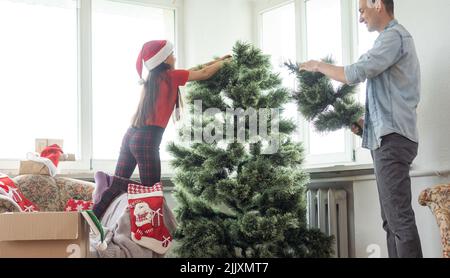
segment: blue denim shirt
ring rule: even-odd
[[[392,133],[396,133],[418,143],[417,116],[416,110],[420,100],[420,91],[421,83],[420,66],[412,36],[397,20],[392,20],[386,28],[381,32],[372,49],[365,54],[355,63],[344,68],[346,78],[350,85],[363,82],[367,79],[365,122],[362,147],[372,150],[378,149],[381,145],[382,137]]]

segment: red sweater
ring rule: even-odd
[[[185,70],[171,70],[166,73],[166,76],[163,76],[164,81],[160,82],[159,94],[155,106],[155,111],[151,111],[146,121],[146,126],[158,126],[163,128],[167,128],[166,127],[175,107],[177,101],[178,87],[180,86],[184,86],[188,80],[189,76],[189,71]],[[170,81],[171,86],[168,85]]]

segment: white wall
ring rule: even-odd
[[[406,27],[414,37],[422,69],[422,100],[418,110],[419,116],[420,150],[413,167],[415,171],[431,171],[443,169],[450,169],[450,70],[450,17],[446,14],[450,8],[450,0],[435,0],[427,2],[420,0],[396,0],[396,16],[400,23]],[[377,244],[381,246],[381,254],[384,258],[388,255],[385,241],[385,233],[381,227],[381,219],[375,180],[354,182],[356,257],[369,257],[366,248],[371,244]],[[420,193],[423,189],[438,184],[450,182],[450,177],[417,177],[412,179],[413,203],[423,251],[425,257],[442,257],[439,230],[434,217],[428,208],[419,206],[417,201]]]
[[[400,22],[406,26],[415,38],[422,69],[422,100],[418,109],[419,117],[419,127],[421,139],[420,151],[415,165],[417,169],[430,170],[445,168],[450,170],[450,111],[449,107],[450,99],[450,20],[448,13],[450,9],[450,0],[435,0],[426,2],[419,0],[396,0],[397,8],[397,16]]]
[[[254,39],[252,9],[253,1],[245,0],[184,0],[184,47],[185,67],[191,67],[201,63],[207,62],[216,56],[222,56],[226,54],[231,54],[232,47],[237,40],[241,40],[254,43]]]
[[[354,195],[355,249],[355,255],[359,258],[367,258],[371,253],[367,252],[368,246],[375,244],[380,247],[381,257],[387,257],[387,250],[385,232],[382,228],[382,223],[378,198],[377,186],[374,180],[368,180],[355,182],[353,189]],[[442,257],[440,235],[438,227],[434,216],[427,207],[421,207],[418,203],[418,197],[421,191],[430,186],[444,182],[444,179],[425,177],[420,178],[413,178],[412,183],[413,206],[416,216],[416,220],[421,240],[424,257],[435,258]]]

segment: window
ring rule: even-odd
[[[356,61],[358,57],[372,47],[377,34],[369,33],[365,29],[353,15],[358,15],[358,1],[318,0],[303,0],[283,1],[279,0],[276,5],[266,2],[257,2],[254,9],[261,14],[258,20],[260,28],[260,45],[265,53],[272,55],[272,61],[277,70],[280,61],[287,58],[296,57],[297,62],[312,59],[318,60],[330,55],[338,65],[348,64]],[[286,111],[295,111],[298,116],[299,129],[298,136],[305,146],[306,160],[306,167],[319,167],[339,165],[365,164],[371,162],[369,153],[361,148],[361,140],[347,129],[343,129],[332,133],[319,134],[311,124],[303,120],[298,113],[294,104],[293,110]],[[281,71],[285,86],[292,87],[292,76],[287,76]],[[360,93],[358,98],[364,105],[365,97],[364,93]],[[360,88],[360,92],[366,91],[363,84]],[[288,47],[295,45],[294,51]],[[335,86],[341,85],[335,81]]]
[[[342,42],[341,5],[340,1],[332,0],[312,0],[306,2],[306,32],[307,60],[313,59],[319,60],[330,55],[338,65],[342,65],[343,61]],[[309,137],[308,139],[310,164],[320,164],[334,162],[344,162],[349,160],[346,150],[346,132],[344,129],[334,132],[323,134],[316,132],[313,125],[309,123]],[[335,86],[340,85],[335,81]]]
[[[130,124],[137,107],[141,94],[141,87],[138,83],[139,78],[135,69],[136,61],[141,46],[147,41],[155,39],[168,39],[174,42],[174,11],[171,10],[104,0],[94,0],[93,4],[92,21],[92,30],[93,46],[92,50],[93,80],[93,159],[118,159],[122,138]],[[170,158],[162,147],[161,152],[161,160]],[[174,128],[170,126],[167,131],[170,133]]]
[[[270,55],[273,67],[275,71],[280,73],[280,76],[283,80],[283,85],[288,88],[294,89],[296,85],[296,78],[287,71],[283,65],[287,60],[296,61],[296,30],[295,26],[296,22],[295,17],[295,3],[290,3],[261,13],[262,27],[261,43],[263,52]],[[285,118],[290,116],[288,115],[298,115],[296,103],[291,103],[286,105],[284,113]],[[296,122],[300,122],[299,116],[291,119]]]
[[[378,32],[369,32],[366,27],[365,24],[358,23],[358,28],[357,51],[358,55],[355,60],[359,57],[364,54],[373,47],[375,41],[379,34]],[[360,100],[362,104],[364,104],[366,95],[365,96],[366,88],[366,83],[360,85]],[[357,22],[359,22],[359,11],[358,13],[358,17]]]
[[[275,71],[280,72],[280,76],[283,80],[285,86],[290,88],[295,87],[296,78],[287,72],[283,65],[285,61],[290,60],[295,61],[296,57],[295,8],[295,3],[290,3],[263,13],[262,14],[262,50],[267,54],[271,55],[272,64],[274,67]]]
[[[60,164],[59,168],[63,170],[84,170],[101,169],[105,171],[113,171],[119,154],[121,141],[130,123],[140,98],[141,89],[135,64],[140,48],[146,41],[154,39],[169,39],[175,43],[175,12],[179,5],[175,3],[164,5],[158,0],[0,0],[0,35],[3,40],[0,46],[0,95],[2,127],[4,131],[0,146],[0,169],[17,169],[17,160],[25,158],[27,152],[35,151],[35,138],[64,139],[63,151],[76,154],[77,162]],[[174,137],[175,128],[169,123],[163,141]],[[162,148],[161,159],[168,160],[168,154]],[[157,7],[150,3],[158,3]]]
[[[0,87],[0,119],[2,119],[2,131],[0,149],[0,159],[16,159],[25,158],[27,152],[35,151],[35,138],[51,138],[64,140],[64,151],[70,153],[78,153],[79,140],[78,126],[77,23],[77,3],[73,0],[43,0],[39,1],[23,0],[0,0],[0,36],[2,40],[0,47],[0,74],[1,78]]]
[[[358,5],[356,5],[356,16],[355,21],[358,24],[357,29],[358,30],[357,37],[357,43],[356,49],[357,57],[353,57],[356,62],[360,56],[364,54],[373,47],[374,42],[378,36],[378,32],[368,32],[367,27],[363,24],[359,23],[359,16]],[[357,137],[356,144],[356,158],[358,162],[365,163],[372,163],[372,159],[369,151],[361,148],[362,140],[360,137]],[[362,105],[365,105],[366,97],[366,82],[359,85],[359,100]]]

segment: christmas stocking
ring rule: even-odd
[[[35,206],[32,202],[25,198],[20,189],[16,187],[14,183],[9,177],[5,175],[0,173],[0,194],[8,197],[14,201],[20,207],[22,212],[35,212],[39,211],[39,210],[36,205]]]
[[[164,223],[163,214],[164,196],[163,198],[162,183],[158,183],[152,187],[147,187],[139,185],[130,184],[128,188],[128,202],[130,210],[131,230],[131,237],[133,241],[142,246],[152,250],[159,254],[165,254],[171,246],[172,237]]]

